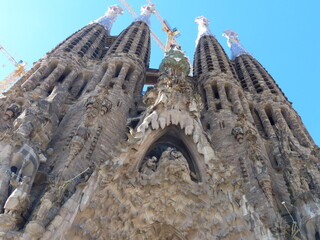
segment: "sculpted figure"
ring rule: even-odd
[[[236,140],[240,143],[242,143],[244,138],[244,131],[242,127],[241,126],[237,126],[232,129],[232,133],[235,137]]]
[[[16,179],[15,179],[18,183],[24,176],[30,177],[31,181],[32,181],[37,171],[40,164],[40,161],[38,156],[34,149],[27,144],[24,144],[17,153],[14,154],[12,160],[11,164],[16,168],[16,174],[15,172]]]
[[[141,169],[141,172],[144,174],[149,175],[153,174],[156,170],[157,166],[157,163],[158,159],[154,156],[150,158],[143,164],[143,165]]]
[[[175,150],[169,147],[166,151],[163,152],[159,160],[159,168],[158,166],[161,176],[162,174],[165,179],[167,179],[171,182],[180,181],[188,182],[188,183],[192,182],[190,176],[190,171],[189,166],[187,161],[181,152]]]
[[[21,217],[22,212],[25,210],[28,205],[29,201],[28,195],[29,189],[29,183],[31,179],[31,178],[26,176],[24,177],[23,177],[22,181],[18,186],[12,193],[7,200],[4,206],[5,211],[3,212],[6,214],[12,215],[13,217],[17,218]]]
[[[76,135],[72,137],[71,141],[69,145],[69,153],[68,157],[66,161],[66,165],[65,165],[67,168],[72,161],[78,154],[82,149],[87,138],[88,132],[87,133],[87,128],[85,127],[80,126],[77,130]]]
[[[112,106],[112,102],[104,97],[106,93],[106,89],[100,89],[98,95],[92,96],[89,97],[86,102],[85,124],[85,126],[91,126],[94,121],[93,121],[98,115],[100,112],[100,115],[104,115],[111,110]]]
[[[38,147],[42,150],[46,148],[51,139],[52,133],[58,125],[59,120],[57,116],[52,112],[52,108],[51,103],[46,100],[41,99],[34,105],[24,111],[14,122],[15,136],[16,141],[20,144],[31,141]]]

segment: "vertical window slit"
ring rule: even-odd
[[[125,77],[125,81],[129,81],[132,73],[133,73],[133,69],[134,68],[130,67],[127,72]]]
[[[213,92],[214,98],[219,99],[220,99],[220,98],[219,94],[218,89],[216,81],[212,86],[212,90]]]
[[[265,108],[265,112],[268,118],[271,125],[274,126],[275,124],[275,122],[272,115],[272,110],[270,105],[267,105]]]
[[[117,64],[113,77],[113,78],[117,78],[119,76],[122,66],[122,64]]]

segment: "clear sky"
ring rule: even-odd
[[[320,0],[310,0],[306,1],[296,0],[205,0],[154,0],[156,7],[162,16],[170,23],[171,27],[176,27],[182,32],[178,41],[192,61],[197,33],[197,25],[194,21],[195,17],[202,15],[208,18],[211,22],[211,30],[225,49],[229,53],[225,38],[221,36],[222,32],[227,29],[232,29],[238,32],[241,42],[250,53],[269,71],[301,117],[308,130],[318,145],[320,144],[320,80],[320,62],[319,58],[320,52],[319,35],[320,16],[319,12],[320,6]],[[74,32],[95,19],[103,15],[109,5],[119,4],[118,0],[95,1],[73,0],[58,0],[52,1],[34,0],[28,1],[18,0],[12,1],[0,0],[0,42],[17,60],[22,59],[27,62],[29,67],[51,49]],[[131,23],[132,18],[126,11],[125,15],[119,16],[110,34],[116,35]],[[15,68],[4,57],[0,52],[0,79],[2,79]],[[150,67],[157,68],[162,58],[162,53],[154,43],[152,49]],[[166,36],[162,32],[157,18],[153,16],[151,22],[153,31],[165,42]],[[140,6],[146,4],[146,0],[126,0],[139,13]]]

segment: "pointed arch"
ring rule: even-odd
[[[191,175],[192,181],[199,182],[203,181],[205,169],[200,163],[204,163],[203,158],[199,153],[196,145],[193,141],[191,136],[185,135],[184,131],[173,125],[171,125],[164,129],[159,129],[151,132],[144,142],[143,147],[138,150],[136,157],[137,161],[135,165],[135,169],[139,171],[146,158],[156,156],[158,159],[164,151],[169,147],[173,148],[182,153],[188,163],[190,171],[192,172]]]

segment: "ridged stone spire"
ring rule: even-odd
[[[141,21],[145,22],[149,27],[150,25],[150,19],[151,13],[152,15],[155,11],[154,6],[150,4],[146,5],[143,5],[141,8],[141,12],[140,16],[135,19],[135,21]]]
[[[93,21],[93,23],[97,23],[103,25],[108,32],[110,32],[111,29],[113,24],[116,20],[117,19],[117,15],[121,14],[122,16],[123,12],[123,9],[117,5],[111,5],[113,6],[109,6],[107,11],[104,16],[101,17]]]
[[[211,30],[210,32],[209,25],[210,21],[205,17],[204,16],[200,16],[195,19],[196,24],[197,22],[198,24],[198,36],[196,42],[196,46],[198,43],[199,39],[203,36],[208,35],[212,35]]]
[[[240,43],[239,38],[238,40],[238,35],[235,31],[231,30],[227,30],[221,35],[225,37],[226,37],[228,41],[227,40],[228,45],[231,49],[231,60],[233,60],[237,57],[244,54],[249,54]]]

